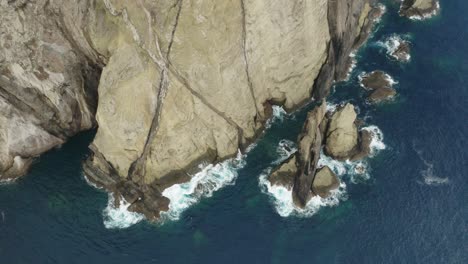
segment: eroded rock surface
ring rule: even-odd
[[[96,137],[90,147],[92,153],[83,167],[90,180],[132,203],[131,210],[143,212],[151,219],[157,218],[159,211],[167,209],[167,201],[161,195],[162,190],[174,183],[186,181],[201,162],[215,162],[231,157],[254,140],[269,117],[269,104],[282,104],[288,111],[302,106],[313,94],[318,100],[327,94],[331,83],[345,78],[350,53],[364,42],[380,9],[374,7],[374,0],[333,1],[315,0],[278,2],[245,0],[233,1],[193,1],[183,0],[157,1],[141,0],[133,2],[117,0],[50,1],[44,0],[30,1],[0,0],[0,125],[0,178],[16,177],[24,173],[34,157],[66,141],[70,136],[98,125]]]
[[[298,140],[298,150],[297,157],[298,171],[294,180],[293,195],[294,202],[300,207],[304,207],[311,196],[310,188],[316,171],[318,161],[320,157],[320,152],[323,140],[321,125],[324,119],[326,112],[326,105],[325,100],[318,106],[309,112],[301,134]]]
[[[318,195],[323,198],[330,196],[330,191],[334,190],[338,188],[340,184],[339,180],[335,173],[327,166],[324,166],[318,170],[313,180],[312,186],[311,187],[314,194]]]
[[[332,116],[329,122],[328,129],[326,133],[325,153],[330,156],[336,159],[343,160],[350,158],[358,145],[358,129],[355,122],[357,116],[353,104],[348,103],[336,111]]]

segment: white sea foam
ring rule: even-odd
[[[199,172],[193,176],[189,182],[174,185],[164,190],[162,195],[170,199],[169,210],[161,213],[162,220],[178,220],[184,211],[204,197],[211,197],[214,192],[226,186],[234,184],[237,177],[237,170],[245,166],[245,157],[239,152],[237,157],[214,165],[210,164],[206,166]]]
[[[272,163],[275,164],[279,164],[288,158],[297,151],[297,149],[296,144],[292,141],[284,139],[281,139],[277,147],[276,151],[279,157]]]
[[[343,161],[339,161],[332,158],[326,155],[322,151],[318,162],[318,167],[322,167],[327,166],[339,177],[344,178],[345,176],[349,176],[351,183],[355,184],[369,180],[370,176],[368,166],[366,161],[348,161],[350,160]]]
[[[318,196],[314,196],[306,205],[304,209],[295,206],[292,196],[292,190],[289,190],[284,187],[276,185],[271,185],[269,180],[267,178],[271,171],[271,167],[259,176],[259,185],[262,191],[270,196],[279,215],[283,217],[293,216],[300,217],[309,217],[315,214],[323,207],[330,207],[338,205],[339,202],[347,199],[346,184],[341,181],[339,189],[331,191],[330,197],[326,198],[322,198]]]
[[[394,34],[389,37],[384,41],[378,41],[377,44],[382,47],[386,49],[386,52],[389,57],[396,59],[398,59],[399,58],[393,55],[395,54],[393,54],[403,42],[408,41],[402,36]],[[410,61],[411,57],[410,54],[406,54],[404,61],[406,62]]]
[[[287,113],[282,106],[273,105],[272,108],[272,117],[267,121],[265,126],[267,129],[270,128],[273,122],[280,121],[280,122],[284,120],[284,118],[287,114]]]
[[[384,137],[383,133],[377,126],[371,125],[372,126],[363,127],[362,130],[365,130],[371,132],[372,138],[370,145],[371,153],[370,152],[370,157],[372,157],[377,154],[380,150],[382,150],[386,149],[386,145],[384,143]]]
[[[15,182],[15,179],[1,179],[0,181],[0,185],[6,185],[11,184]]]
[[[131,205],[122,197],[120,199],[120,203],[118,207],[114,207],[115,199],[113,193],[109,193],[108,203],[106,208],[103,211],[104,224],[106,228],[110,229],[121,228],[127,228],[143,220],[144,216],[138,213],[128,211],[128,207]]]
[[[439,185],[448,184],[449,182],[449,178],[447,177],[440,177],[435,174],[434,169],[434,164],[430,162],[424,158],[422,150],[417,149],[415,143],[413,143],[413,148],[416,152],[421,161],[425,164],[426,168],[420,171],[421,175],[423,178],[423,183],[427,185]]]
[[[96,189],[103,189],[103,188],[98,186],[88,179],[88,178],[84,172],[82,175],[85,180],[87,183],[89,185],[95,188]]]
[[[328,102],[326,104],[326,111],[327,113],[331,113],[335,112],[338,106],[340,105],[336,104],[335,104]]]
[[[350,59],[350,63],[349,67],[347,71],[347,74],[344,80],[344,81],[348,81],[352,73],[357,65],[356,52],[357,51],[354,51],[349,54]]]

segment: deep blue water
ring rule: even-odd
[[[247,157],[247,165],[240,171],[235,185],[226,187],[187,210],[178,221],[165,223],[161,226],[141,222],[127,229],[106,229],[103,224],[102,211],[107,205],[107,194],[89,186],[82,177],[81,162],[87,155],[87,146],[94,135],[90,132],[78,136],[62,147],[42,156],[28,175],[13,184],[0,186],[0,259],[0,263],[243,263],[468,263],[468,142],[468,62],[468,0],[441,0],[441,16],[428,21],[416,22],[398,17],[395,6],[390,6],[380,25],[368,43],[358,54],[359,62],[349,82],[337,86],[331,100],[335,102],[349,100],[359,106],[361,117],[365,117],[367,123],[376,125],[384,132],[386,148],[370,161],[371,179],[358,184],[348,183],[348,199],[335,207],[326,207],[310,218],[280,217],[276,211],[269,196],[261,192],[258,182],[259,175],[276,159],[275,149],[281,139],[295,140],[305,117],[306,109],[286,118],[283,122],[275,122]],[[396,88],[399,94],[394,102],[376,106],[365,105],[357,80],[358,73],[377,69],[385,70],[399,82]],[[412,43],[412,61],[407,64],[400,64],[388,59],[383,49],[375,43],[395,33],[408,35]],[[426,184],[427,176],[448,180],[439,184]]]

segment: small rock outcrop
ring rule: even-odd
[[[400,11],[399,10],[400,15],[415,19],[422,19],[430,17],[436,14],[440,10],[440,5],[438,0],[403,0],[401,4]]]
[[[326,135],[325,153],[330,156],[336,159],[343,160],[349,159],[353,154],[358,145],[358,141],[359,135],[357,126],[355,122],[357,115],[352,104],[348,103],[343,108],[339,109],[332,115],[328,125],[328,129]]]
[[[370,92],[368,95],[368,99],[370,103],[378,103],[392,98],[396,95],[396,91],[393,87],[393,80],[389,75],[384,72],[380,71],[374,71],[374,72],[362,74],[360,78],[360,83],[362,87],[366,90]]]
[[[330,191],[337,189],[339,186],[339,180],[335,173],[327,166],[323,166],[325,167],[320,168],[315,175],[311,188],[314,194],[318,195],[323,198],[330,196]]]
[[[400,40],[394,48],[390,53],[390,57],[391,56],[395,59],[400,62],[408,62],[410,59],[411,58],[410,53],[411,49],[410,42],[406,40]]]
[[[297,174],[296,155],[293,155],[290,157],[285,161],[284,161],[282,165],[273,171],[269,177],[269,180],[272,185],[276,185],[285,187],[287,189],[292,189],[294,182],[295,175]]]

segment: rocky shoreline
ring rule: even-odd
[[[25,174],[36,157],[52,148],[59,146],[76,133],[97,127],[97,134],[90,148],[91,154],[83,164],[84,173],[90,182],[113,193],[116,207],[124,200],[129,204],[128,210],[141,213],[149,220],[158,220],[161,211],[167,211],[170,200],[161,194],[172,185],[189,181],[200,169],[199,164],[213,164],[232,158],[258,138],[272,116],[272,106],[279,105],[290,112],[306,104],[310,99],[321,100],[327,96],[333,83],[345,80],[353,60],[351,54],[364,43],[385,9],[374,0],[333,1],[319,0],[312,5],[296,1],[280,4],[244,0],[217,5],[203,1],[194,6],[175,0],[157,4],[147,0],[136,6],[120,0],[102,0],[60,4],[43,0],[33,2],[0,0],[0,22],[5,26],[0,33],[0,102],[0,180],[13,179]],[[316,131],[304,131],[302,144],[313,146],[315,151],[299,155],[296,161],[301,177],[296,177],[294,187],[298,204],[303,205],[309,198],[322,141],[340,141],[343,136],[336,131],[324,135],[325,126],[336,125],[326,116],[322,106],[310,121]],[[357,126],[354,121],[345,127],[352,130],[353,142],[343,150],[325,143],[325,152],[339,159],[363,157],[369,136],[355,130]],[[325,186],[336,186],[327,169],[322,169],[315,190],[325,196]],[[402,57],[407,49],[401,48]]]

